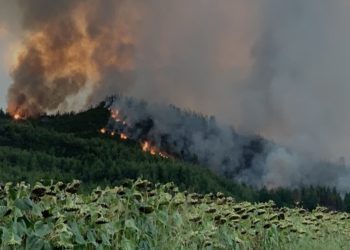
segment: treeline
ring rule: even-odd
[[[208,170],[196,165],[175,160],[152,156],[142,151],[138,143],[130,141],[122,141],[118,138],[100,134],[99,129],[108,122],[105,120],[98,125],[86,126],[86,119],[76,119],[73,114],[66,115],[68,122],[74,121],[74,127],[81,128],[72,130],[61,116],[57,118],[61,121],[55,121],[54,117],[44,117],[38,120],[17,122],[4,117],[0,118],[0,181],[25,181],[31,183],[41,179],[51,179],[65,181],[70,181],[75,178],[83,181],[85,188],[91,188],[97,185],[118,185],[126,179],[135,179],[142,177],[155,182],[167,182],[172,181],[183,189],[198,192],[222,192],[233,195],[241,200],[249,198],[250,189],[242,185],[235,185],[228,181],[215,175]],[[90,120],[99,119],[98,116],[105,116],[105,109],[98,108],[89,111],[79,116],[91,115]],[[68,132],[64,132],[66,126]],[[92,135],[86,137],[87,133]]]
[[[297,189],[292,190],[292,189],[281,188],[274,190],[268,190],[264,188],[258,191],[257,192],[258,201],[263,202],[271,200],[275,201],[276,204],[281,207],[292,207],[296,206],[306,208],[304,209],[312,210],[318,206],[324,206],[330,209],[340,211],[345,211],[350,212],[350,194],[346,194],[344,198],[342,198],[338,191],[334,188],[324,187],[314,187],[304,187]]]
[[[24,181],[31,183],[41,180],[58,180],[67,182],[73,179],[81,179],[84,184],[83,189],[88,190],[97,186],[119,185],[126,179],[135,179],[142,177],[156,183],[173,182],[182,189],[200,193],[221,192],[234,197],[238,200],[245,200],[253,202],[273,200],[280,206],[301,206],[308,209],[312,209],[319,205],[326,206],[335,210],[345,210],[350,212],[350,194],[345,195],[344,200],[335,189],[320,187],[311,187],[292,190],[282,189],[271,191],[264,189],[258,191],[249,187],[218,176],[205,168],[197,165],[176,160],[152,156],[141,151],[138,143],[130,141],[122,141],[116,137],[100,134],[98,130],[107,123],[109,112],[101,105],[84,112],[42,117],[38,119],[18,122],[12,120],[4,112],[0,111],[0,182],[11,181],[15,182]]]

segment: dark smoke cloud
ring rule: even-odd
[[[78,5],[83,1],[81,0],[77,0],[73,1],[67,0],[54,1],[36,0],[17,0],[17,1],[22,12],[22,25],[25,30],[39,30],[57,20],[65,20],[66,18],[71,19],[71,11]],[[66,33],[69,35],[69,32]]]
[[[109,106],[117,116],[111,118],[107,128],[119,134],[124,134],[130,139],[142,142],[146,141],[151,145],[170,155],[175,156],[184,160],[198,163],[209,168],[216,173],[250,185],[256,187],[276,188],[280,187],[297,188],[303,186],[320,186],[336,187],[344,193],[350,190],[350,185],[347,181],[350,177],[350,169],[342,163],[331,163],[306,157],[292,150],[256,136],[239,134],[232,128],[222,125],[216,121],[214,117],[209,117],[179,109],[175,107],[157,103],[147,103],[124,97],[116,97],[107,101]]]
[[[53,1],[23,0],[18,3],[23,17],[24,38],[23,43],[33,55],[21,58],[28,67],[17,66],[13,72],[14,82],[9,94],[9,100],[25,104],[25,108],[37,110],[33,113],[62,109],[67,100],[82,92],[86,92],[82,99],[89,104],[115,92],[122,93],[152,101],[171,103],[181,107],[215,115],[219,121],[232,124],[240,131],[253,131],[286,146],[270,149],[264,161],[254,165],[250,172],[241,173],[240,178],[247,182],[271,183],[276,186],[296,186],[300,183],[321,183],[327,180],[326,175],[335,176],[329,184],[347,188],[348,175],[336,168],[321,167],[326,160],[338,161],[339,157],[350,154],[348,125],[350,121],[349,108],[350,78],[350,36],[348,30],[350,22],[350,5],[348,0],[321,1],[315,0],[229,0],[211,1],[179,0],[175,1],[155,0],[144,2],[134,0],[112,1],[87,0],[83,1]],[[43,43],[33,43],[27,38],[40,31],[47,30],[50,40],[57,42],[59,50],[53,50],[56,60],[43,64],[43,54],[37,47]],[[75,46],[79,44],[78,57],[72,61],[81,63],[77,70],[54,70],[62,58],[62,50]],[[0,0],[2,5],[8,8],[9,1]],[[33,74],[37,70],[43,70],[47,73]],[[36,60],[38,64],[30,63],[29,58]],[[7,15],[9,21],[17,15]]]
[[[46,36],[51,39],[40,39],[32,41],[27,41],[26,50],[20,57],[18,66],[13,70],[12,75],[14,82],[11,86],[8,93],[9,103],[9,111],[13,113],[18,109],[21,114],[25,116],[34,116],[49,110],[55,110],[70,95],[75,94],[85,85],[87,78],[87,74],[83,71],[70,70],[66,73],[59,73],[56,75],[55,71],[63,70],[62,62],[66,63],[70,63],[72,59],[67,58],[64,54],[67,50],[74,46],[81,41],[81,35],[75,26],[73,21],[68,18],[63,20],[56,20],[57,24],[45,29]],[[49,63],[44,58],[48,56],[50,56]],[[36,44],[38,43],[47,43],[45,44]],[[62,36],[66,32],[66,36]],[[43,50],[41,46],[45,47]]]
[[[145,40],[146,51],[142,62],[148,62],[150,58],[155,58],[154,63],[141,63],[137,84],[131,94],[150,100],[155,99],[170,102],[185,108],[190,108],[209,114],[215,114],[222,121],[233,123],[239,130],[254,131],[294,150],[275,149],[268,159],[269,164],[264,168],[258,164],[255,168],[264,172],[261,176],[248,174],[244,179],[253,182],[263,179],[265,183],[277,183],[276,186],[296,186],[300,183],[312,184],[317,183],[327,183],[327,176],[339,176],[329,182],[338,187],[343,187],[348,175],[336,168],[327,169],[320,162],[331,160],[338,163],[340,157],[350,155],[348,126],[350,118],[348,110],[350,89],[349,78],[350,55],[348,47],[350,37],[347,28],[350,23],[350,5],[348,1],[338,0],[330,2],[291,0],[287,1],[269,0],[260,1],[234,1],[222,3],[232,13],[228,14],[215,2],[208,2],[199,6],[190,0],[186,3],[193,12],[187,15],[173,8],[174,12],[160,11],[149,20],[153,31]],[[231,58],[223,64],[220,63],[225,54]],[[217,50],[218,43],[224,54]],[[155,96],[154,93],[161,93],[161,97]],[[231,41],[228,46],[224,40]]]
[[[24,116],[35,116],[45,112],[58,110],[67,105],[68,99],[73,96],[77,96],[80,92],[85,91],[88,98],[88,104],[100,100],[110,91],[122,91],[133,83],[133,69],[134,45],[133,28],[134,10],[127,7],[128,1],[98,1],[94,0],[84,1],[49,1],[33,0],[25,1],[19,0],[18,4],[23,16],[22,25],[26,35],[23,42],[24,48],[12,72],[12,77],[14,81],[9,90],[8,97],[8,111],[13,114],[18,113]]]

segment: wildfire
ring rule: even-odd
[[[161,151],[158,147],[154,146],[151,142],[147,141],[140,141],[140,145],[142,150],[154,156],[158,155],[159,156],[163,158],[171,158],[171,156],[166,153]],[[119,110],[108,109],[110,110],[111,117],[114,121],[120,125],[122,124],[123,129],[127,128],[127,124],[124,120],[124,119]],[[116,130],[112,131],[106,128],[101,128],[100,131],[101,134],[107,134],[107,133],[113,137],[117,135],[117,139],[118,138],[118,134],[121,140],[128,140],[129,138],[127,134],[120,131],[124,131],[122,130]]]
[[[119,117],[119,110],[113,111],[115,110],[111,110],[111,118],[115,120],[116,121],[118,121]]]
[[[11,112],[13,113],[9,113],[11,114],[13,119],[17,121],[24,120],[26,119],[26,117],[25,113],[23,113],[16,111]]]
[[[122,133],[120,135],[120,139],[125,140],[129,139],[128,138],[128,136],[126,134]]]
[[[23,119],[20,114],[16,113],[13,117],[15,120],[19,120]]]
[[[115,121],[119,123],[123,123],[121,124],[125,125],[127,124],[125,120],[123,120],[120,114],[119,110],[111,110],[111,118]]]
[[[101,93],[108,94],[100,91],[106,91],[106,83],[111,75],[105,72],[116,73],[128,86],[133,80],[133,72],[135,68],[134,56],[138,35],[139,20],[143,17],[143,9],[135,6],[127,1],[110,1],[108,5],[103,1],[64,1],[64,4],[56,4],[56,1],[44,1],[32,8],[30,4],[23,4],[24,15],[27,22],[23,25],[24,40],[20,42],[9,51],[9,60],[13,82],[8,92],[8,111],[13,117],[17,110],[24,114],[26,118],[39,116],[48,112],[65,111],[67,104],[76,100],[82,100],[82,106],[86,101],[94,103]],[[41,5],[50,8],[55,8],[57,15],[45,15],[45,8],[36,8]],[[71,107],[68,105],[67,109],[81,109],[75,105]],[[0,36],[4,33],[4,29],[0,26]],[[108,16],[100,17],[104,12],[108,12]]]
[[[156,153],[156,149],[153,147],[151,145],[148,141],[144,141],[146,142],[141,143],[142,150],[145,152],[149,152],[150,154],[155,155]]]
[[[152,155],[158,155],[164,158],[169,158],[168,154],[159,150],[157,147],[151,145],[151,143],[147,141],[143,142],[142,141],[141,146],[143,151],[146,152],[150,153]]]

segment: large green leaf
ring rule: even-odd
[[[32,210],[33,206],[33,202],[28,198],[25,198],[21,199],[16,199],[15,202],[15,206],[23,211],[28,211]]]
[[[13,231],[6,228],[2,227],[2,242],[4,245],[13,246],[20,246],[22,243],[22,241],[20,237],[15,233]]]
[[[24,221],[22,219],[21,221],[13,222],[12,227],[13,232],[17,235],[22,238],[23,236],[28,234],[28,230]]]
[[[83,236],[81,235],[78,224],[76,223],[78,222],[73,221],[68,223],[70,224],[69,225],[73,234],[75,238],[75,242],[80,245],[86,245],[86,241],[85,241]]]
[[[27,238],[26,245],[26,250],[31,250],[35,249],[36,250],[40,250],[44,248],[45,243],[43,239],[35,235],[31,235]]]
[[[90,229],[87,233],[87,237],[88,243],[93,245],[93,246],[97,247],[98,245],[96,241],[96,239],[94,234]]]
[[[0,206],[0,218],[5,216],[7,213],[9,209],[7,206]]]
[[[39,221],[34,224],[34,232],[35,236],[40,237],[44,237],[49,234],[52,230],[48,224],[46,224],[42,221]]]

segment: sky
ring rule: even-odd
[[[5,44],[5,30],[0,28],[0,52],[1,58],[0,77],[0,106],[3,110],[6,106],[6,96],[7,90],[11,82],[11,79],[9,75],[8,66],[5,62],[7,57],[6,53],[7,47]]]
[[[18,12],[15,11],[16,5],[12,4],[8,4],[9,1],[4,0],[0,0],[0,108],[6,109],[7,97],[7,92],[8,88],[12,82],[10,75],[11,65],[15,61],[14,53],[15,55],[15,50],[19,45],[19,40],[18,33],[20,22],[20,16],[18,16]],[[12,22],[14,16],[16,18],[17,22]]]

